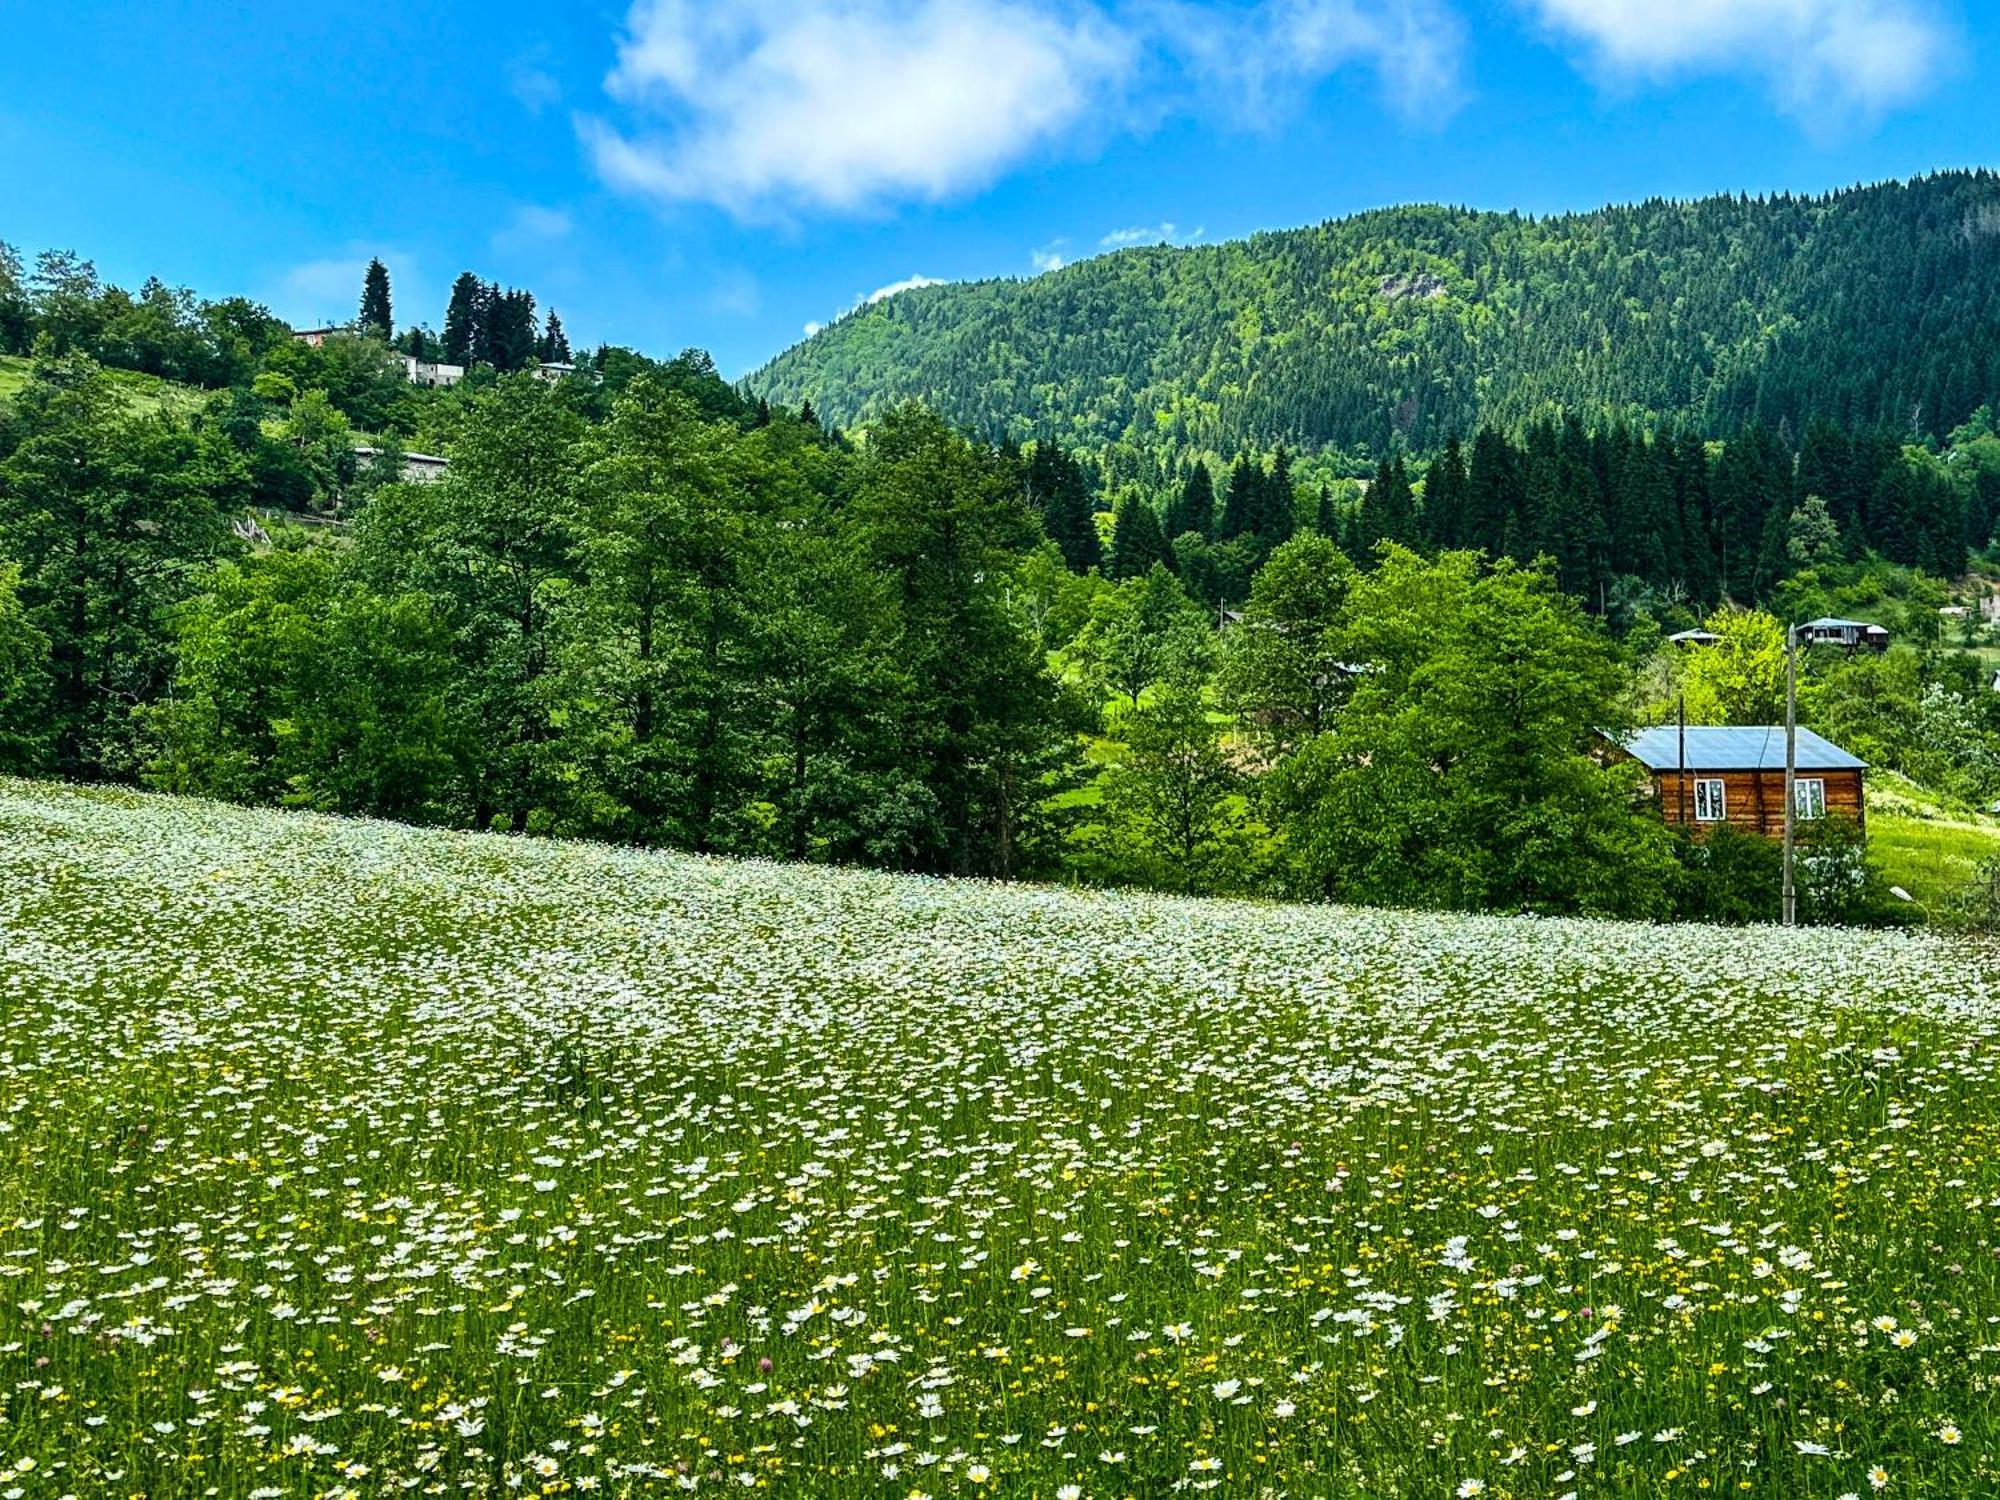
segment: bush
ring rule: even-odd
[[[1782,851],[1778,842],[1723,824],[1699,838],[1684,834],[1679,850],[1685,874],[1680,914],[1689,919],[1734,925],[1781,920]]]
[[[1783,853],[1781,841],[1724,824],[1699,837],[1684,837],[1680,850],[1685,877],[1680,915],[1690,919],[1734,925],[1782,920]],[[1890,894],[1879,870],[1868,861],[1865,836],[1855,822],[1838,816],[1798,825],[1795,876],[1798,922],[1808,925],[1898,925],[1909,916]]]

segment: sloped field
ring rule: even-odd
[[[1920,937],[1663,929],[1177,902],[716,863],[0,782],[0,1475],[6,1495],[647,1494],[760,1487],[784,1495],[1228,1496],[1967,1495],[1994,1492],[2000,1281],[1993,979],[1965,952]]]

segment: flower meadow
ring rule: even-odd
[[[733,1494],[888,1497],[1411,1496],[1961,1496],[1998,1493],[2000,1334],[2000,999],[1982,955],[1917,935],[1661,928],[1183,901],[728,863],[0,781],[0,1497]]]

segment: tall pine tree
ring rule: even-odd
[[[1116,510],[1111,554],[1107,570],[1111,577],[1120,580],[1144,576],[1157,562],[1172,570],[1178,564],[1162,533],[1158,517],[1149,501],[1135,490],[1127,493]]]
[[[1271,468],[1257,487],[1256,502],[1252,528],[1266,548],[1274,547],[1289,539],[1296,531],[1296,503],[1291,475],[1291,458],[1282,444],[1275,454]]]
[[[552,307],[546,320],[538,351],[540,362],[566,364],[572,361],[572,352],[560,318]]]
[[[1444,453],[1432,463],[1426,474],[1422,510],[1421,535],[1430,548],[1454,551],[1463,545],[1468,482],[1462,446],[1454,436],[1448,442]]]
[[[446,362],[468,367],[477,357],[483,336],[485,285],[472,271],[461,272],[454,282],[444,320],[442,338],[443,357]]]
[[[393,319],[389,272],[380,258],[374,258],[367,266],[360,300],[358,322],[363,333],[386,342],[393,336]]]
[[[1073,571],[1083,573],[1101,562],[1101,548],[1095,520],[1095,504],[1088,479],[1079,461],[1052,439],[1038,444],[1028,465],[1027,480],[1030,497],[1041,516],[1044,532],[1061,548],[1066,562]]]
[[[1232,469],[1217,536],[1222,540],[1231,540],[1253,530],[1258,506],[1258,493],[1263,476],[1261,468],[1253,465],[1247,456],[1240,454]]]
[[[1198,460],[1190,469],[1180,490],[1169,502],[1164,528],[1165,533],[1170,541],[1190,532],[1207,538],[1212,535],[1215,526],[1213,481],[1207,463]]]

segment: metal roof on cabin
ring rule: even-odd
[[[1829,617],[1823,617],[1805,623],[1802,629],[1828,629],[1876,631],[1886,634],[1886,629],[1873,623]]]
[[[1685,730],[1688,770],[1783,770],[1785,763],[1785,731],[1783,725],[1738,727],[1690,726]],[[1651,727],[1622,738],[1621,746],[1652,771],[1680,770],[1679,741],[1682,731],[1673,725]],[[1865,769],[1867,763],[1843,750],[1803,726],[1797,730],[1796,766],[1801,770],[1842,770]]]

